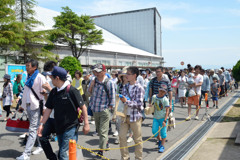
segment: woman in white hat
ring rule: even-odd
[[[6,118],[4,120],[5,122],[8,118],[10,113],[12,113],[10,109],[11,106],[13,101],[13,87],[10,80],[11,78],[11,76],[7,74],[5,74],[3,78],[4,78],[4,80],[3,91],[1,100],[3,101],[3,108],[6,112]]]

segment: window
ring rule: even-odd
[[[99,63],[105,64],[106,65],[110,65],[110,61],[108,60],[92,60],[93,65]]]

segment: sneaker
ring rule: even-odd
[[[127,142],[127,143],[131,143],[133,140],[133,138],[132,137],[128,137]]]
[[[163,153],[165,150],[164,146],[161,145],[158,152],[161,153]]]
[[[119,140],[117,138],[114,143],[115,144],[119,144]]]
[[[216,110],[217,109],[220,107],[216,106]]]
[[[159,148],[163,145],[161,145],[161,141],[159,139],[158,144],[158,149],[161,149]]]
[[[95,125],[95,121],[92,121],[89,123]]]
[[[188,117],[187,116],[185,120],[187,121],[190,121],[191,119],[191,117],[189,116]]]
[[[25,138],[27,134],[25,133],[21,135],[20,134],[19,138],[24,139]]]
[[[199,117],[197,116],[196,115],[195,120],[199,120]]]
[[[91,135],[94,136],[98,136],[98,134],[99,133],[95,132]]]
[[[115,137],[119,136],[118,135],[118,131],[115,131],[113,135]]]
[[[103,151],[99,151],[96,156],[96,159],[102,159],[103,153]]]
[[[30,160],[30,157],[27,155],[23,153],[22,155],[16,158],[16,160]]]
[[[34,155],[36,155],[42,153],[43,151],[42,147],[37,147],[37,149],[31,153]]]

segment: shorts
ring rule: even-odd
[[[168,119],[166,125],[166,126],[162,128],[162,124],[164,120],[164,118],[162,119],[154,119],[156,118],[153,119],[152,132],[152,133],[157,135],[154,136],[157,137],[159,133],[157,134],[156,134],[159,130],[159,126],[161,128],[160,135],[161,133],[161,138],[166,138],[167,136],[167,127]]]
[[[218,101],[218,94],[213,95],[212,93],[212,100],[214,101]]]
[[[194,95],[196,96],[188,97],[188,101],[187,104],[195,105],[198,106],[199,104],[200,95]]]

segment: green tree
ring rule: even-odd
[[[232,69],[233,76],[238,83],[240,80],[240,59],[233,68],[233,71]]]
[[[74,77],[74,75],[75,71],[79,70],[79,71],[83,72],[83,70],[79,61],[79,59],[78,61],[75,57],[69,56],[65,57],[60,63],[59,66],[64,68],[64,69],[68,70],[71,76]]]
[[[34,8],[36,5],[36,1],[34,0],[16,0],[15,10],[17,19],[19,21],[23,24],[24,27],[22,35],[25,42],[24,44],[20,46],[20,54],[24,56],[24,61],[25,63],[28,57],[29,57],[37,59],[42,61],[46,61],[46,59],[50,59],[52,60],[57,56],[48,50],[43,48],[41,48],[45,45],[53,45],[53,44],[49,39],[48,37],[51,32],[52,31],[33,31],[36,27],[43,24],[34,17],[35,16],[35,12]]]
[[[14,50],[18,49],[18,45],[20,45],[24,44],[24,39],[22,39],[21,32],[23,28],[23,25],[15,21],[16,19],[14,9],[13,11],[12,7],[15,3],[15,0],[1,0],[0,5],[0,51],[4,51],[2,50],[8,51],[9,49]]]
[[[58,43],[67,45],[71,48],[72,54],[75,58],[79,59],[80,56],[92,45],[102,44],[103,43],[102,32],[101,30],[97,30],[93,21],[94,20],[90,18],[90,16],[85,15],[81,15],[80,17],[75,13],[68,7],[62,7],[62,8],[64,12],[61,12],[61,15],[54,17],[55,24],[53,27],[61,31],[62,34],[61,34],[56,37]]]

